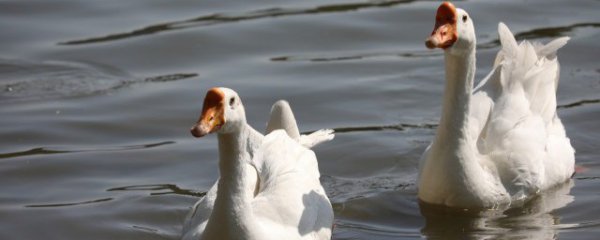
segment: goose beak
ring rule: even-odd
[[[193,136],[198,138],[217,131],[223,126],[225,122],[224,113],[224,106],[223,102],[225,97],[223,91],[217,88],[213,88],[208,91],[204,101],[204,103],[201,116],[197,122],[190,130],[190,131]]]
[[[458,38],[458,35],[456,29],[456,17],[457,19],[456,9],[452,3],[448,2],[444,2],[438,7],[436,15],[436,21],[434,29],[431,34],[426,40],[425,43],[426,47],[430,49],[439,48],[446,49],[450,47],[455,43]]]

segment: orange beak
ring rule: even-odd
[[[202,137],[208,134],[218,131],[222,127],[225,122],[224,115],[224,93],[220,89],[216,88],[211,88],[207,93],[204,102],[201,116],[195,125],[190,129],[191,133],[194,137]]]
[[[434,29],[430,36],[426,40],[425,45],[430,49],[439,48],[446,49],[454,44],[458,40],[458,35],[456,29],[457,19],[456,9],[452,3],[448,2],[444,2],[438,7],[436,15],[436,21]]]

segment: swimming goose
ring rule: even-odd
[[[422,202],[464,208],[498,208],[525,201],[539,192],[568,180],[574,171],[574,151],[556,112],[556,93],[559,77],[559,66],[555,52],[567,43],[568,37],[558,38],[545,45],[535,42],[524,41],[518,44],[509,29],[502,23],[497,26],[502,47],[497,55],[492,72],[474,88],[476,39],[472,19],[468,13],[444,1],[437,10],[435,28],[425,44],[429,48],[440,48],[444,50],[446,85],[444,92],[441,118],[434,139],[422,156],[419,168],[419,184],[418,197]]]
[[[311,240],[330,239],[333,220],[333,212],[332,207],[319,181],[318,163],[314,153],[289,136],[284,130],[275,130],[264,136],[247,124],[243,105],[240,98],[233,90],[225,88],[214,88],[209,90],[205,98],[201,117],[191,131],[195,137],[201,137],[211,133],[217,133],[219,148],[219,180],[196,205],[190,215],[183,231],[183,239],[302,239]],[[330,139],[332,134],[325,136]]]

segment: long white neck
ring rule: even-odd
[[[258,185],[257,172],[250,163],[255,151],[262,141],[263,136],[247,124],[244,124],[239,131],[231,133],[218,133],[219,155],[219,169],[220,175],[217,194],[213,211],[210,218],[209,223],[204,234],[203,239],[214,239],[215,236],[221,239],[234,239],[238,236],[251,236],[254,222],[251,203]]]
[[[444,148],[451,149],[457,149],[459,143],[468,137],[469,106],[472,93],[476,61],[475,58],[475,50],[473,49],[462,55],[455,55],[445,51],[445,58],[446,84],[443,99],[443,104],[442,113],[439,126],[438,125],[435,142],[437,146],[444,145]]]

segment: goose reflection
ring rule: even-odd
[[[557,230],[560,226],[560,218],[554,211],[566,206],[575,199],[569,193],[574,184],[572,179],[564,184],[543,193],[520,206],[502,210],[473,210],[457,209],[433,205],[421,202],[419,203],[421,214],[426,218],[425,225],[421,230],[422,234],[429,239],[531,239],[559,239]]]

